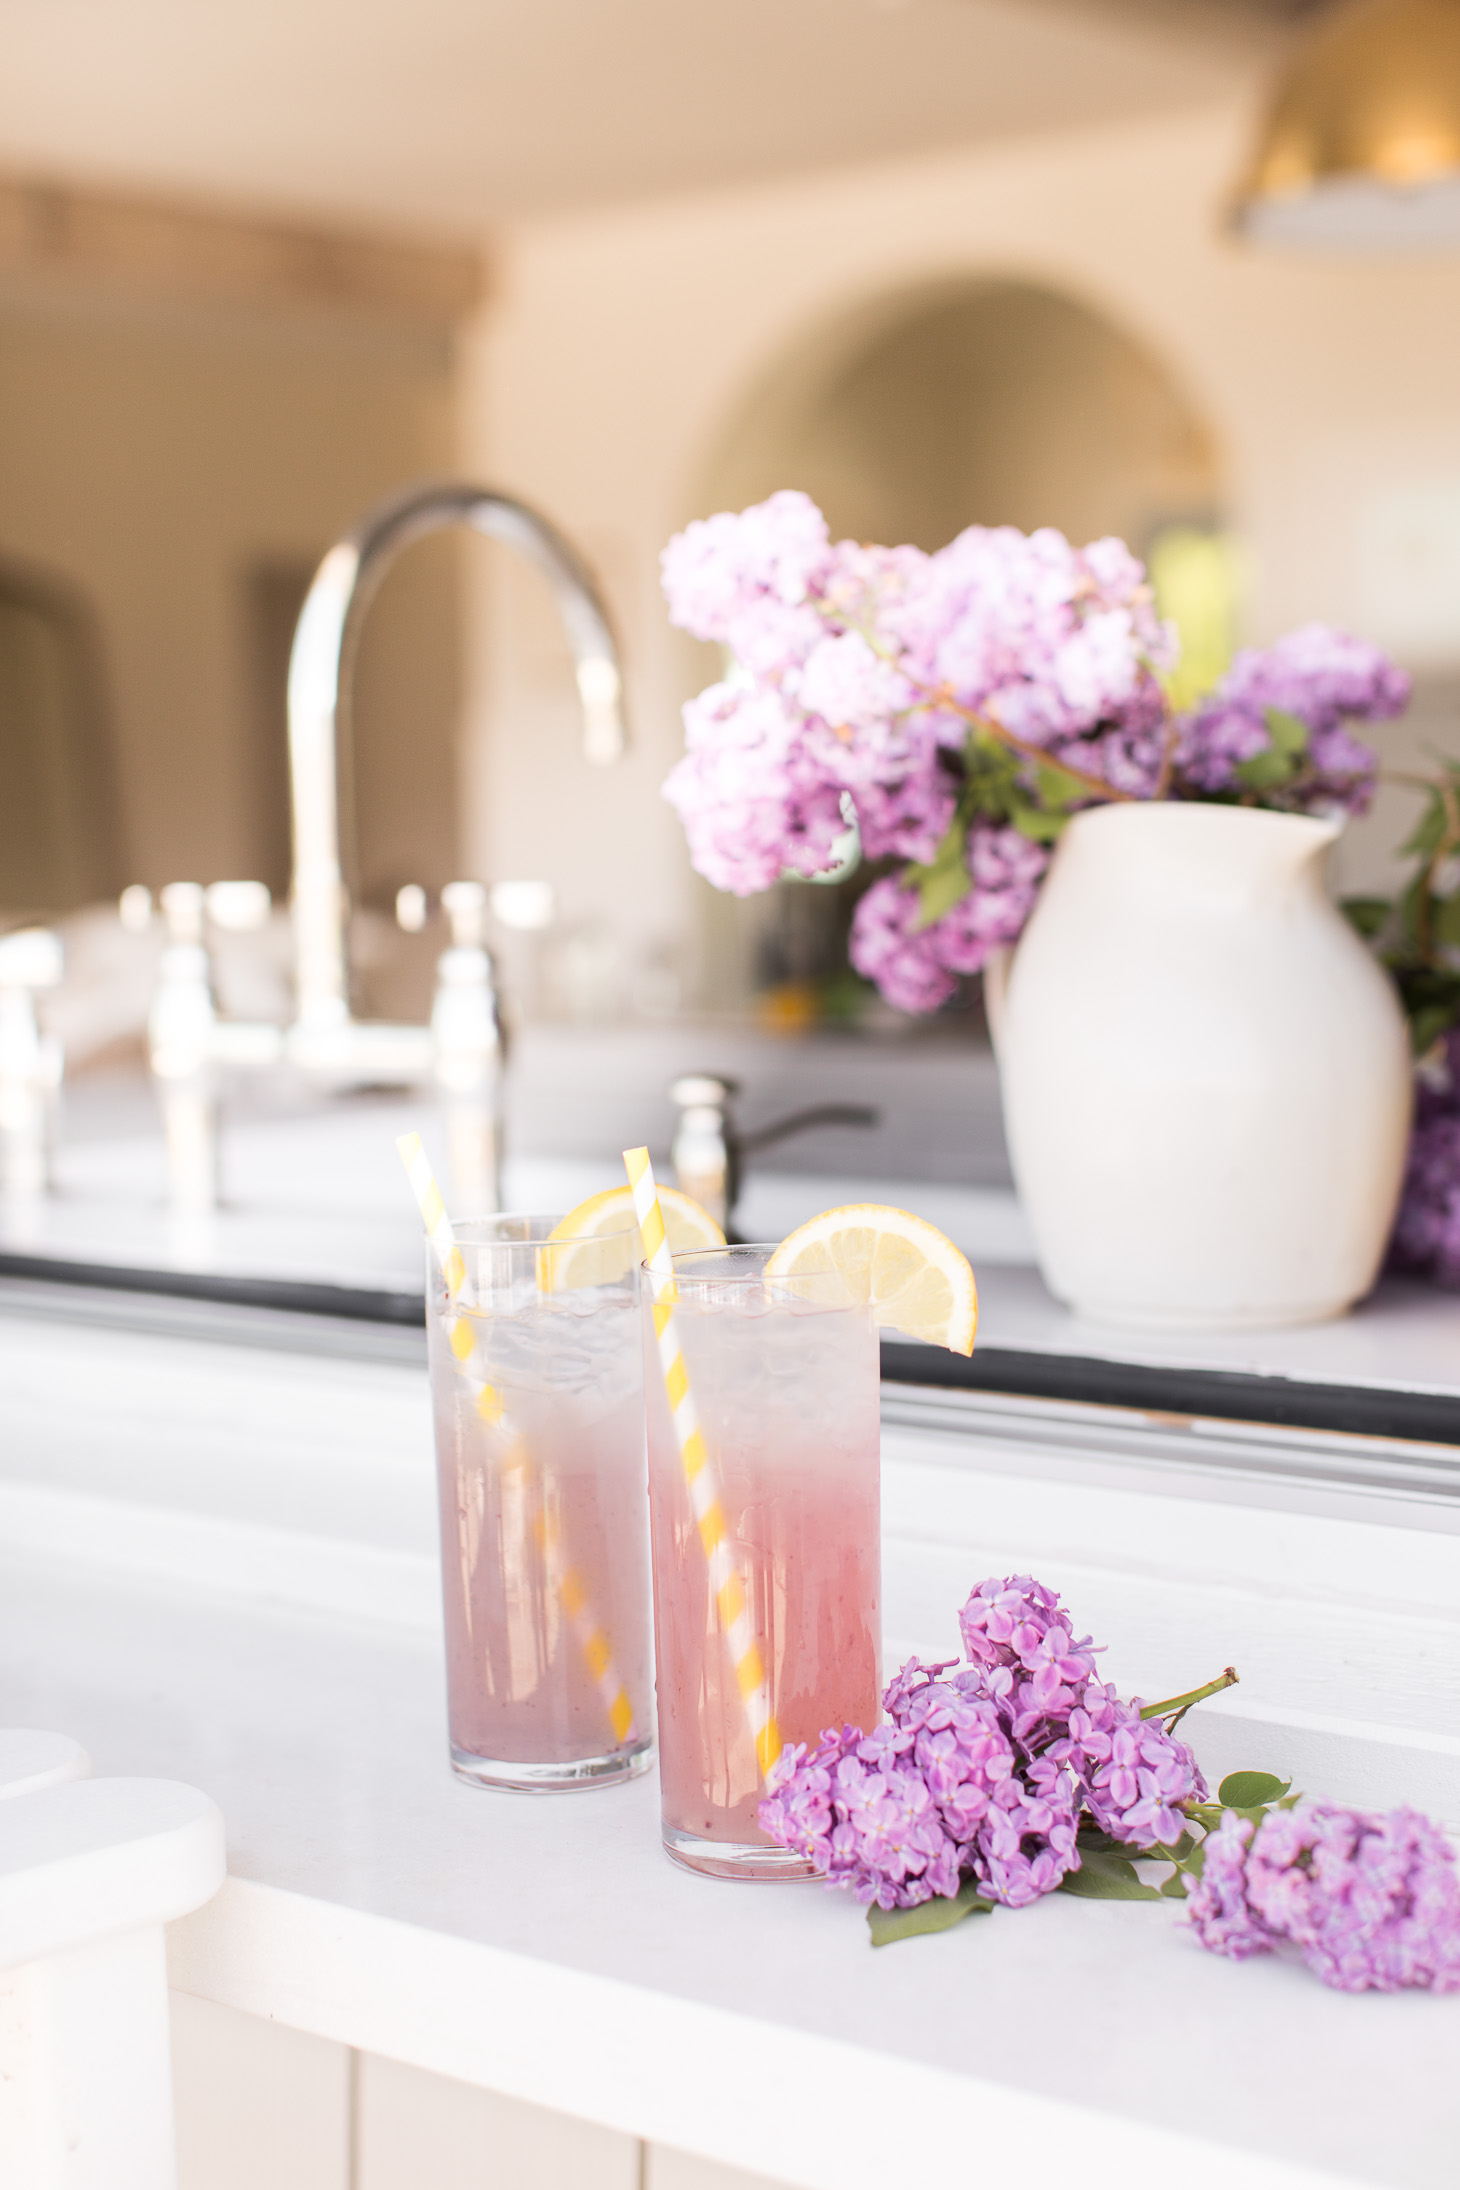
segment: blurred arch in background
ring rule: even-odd
[[[1224,481],[1214,433],[1164,362],[1144,343],[1080,297],[1036,281],[988,274],[892,292],[809,331],[752,388],[705,467],[695,498],[698,508],[741,507],[784,485],[802,485],[825,510],[834,534],[938,548],[969,523],[1055,526],[1077,542],[1116,532],[1141,554],[1167,524],[1217,522],[1224,506]]]
[[[126,878],[107,682],[97,621],[81,589],[51,575],[19,565],[0,565],[0,925],[14,917],[63,914],[91,901],[114,897]]]

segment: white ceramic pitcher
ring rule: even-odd
[[[1130,803],[1086,810],[1061,839],[1035,911],[992,1002],[1011,1162],[1050,1289],[1084,1315],[1109,1323],[1212,1329],[1303,1323],[1341,1314],[1370,1288],[1378,1271],[1400,1190],[1411,1109],[1411,1072],[1405,1026],[1392,986],[1325,893],[1322,867],[1338,823],[1257,810],[1183,803]]]

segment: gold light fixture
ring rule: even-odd
[[[1257,152],[1233,207],[1233,226],[1251,239],[1330,249],[1393,249],[1460,246],[1460,0],[1359,0],[1319,26],[1303,44],[1277,90]]]

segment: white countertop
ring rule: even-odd
[[[1459,2115],[1460,2000],[1343,1998],[1292,1967],[1227,1965],[1179,1937],[1168,1907],[1083,1904],[1066,1898],[875,1953],[856,1908],[815,1886],[736,1889],[677,1872],[657,1849],[657,1782],[554,1801],[463,1788],[446,1773],[439,1652],[426,1641],[124,1587],[58,1588],[50,1578],[8,1584],[3,1618],[8,1695],[84,1739],[98,1767],[175,1776],[205,1787],[225,1810],[235,1890],[176,1932],[174,1982],[317,2031],[824,2190],[923,2178],[976,2148],[990,2169],[1071,2141],[1088,2155],[1083,2180],[1112,2183],[1119,2150],[1138,2180],[1159,2164],[1187,2183],[1267,2180],[1260,2157],[1281,2156],[1370,2182],[1450,2185]],[[887,2111],[908,2173],[888,2176]]]
[[[1454,1395],[1460,1402],[1460,1297],[1412,1279],[1389,1277],[1352,1314],[1324,1323],[1288,1329],[1208,1333],[1147,1330],[1099,1323],[1074,1315],[1051,1295],[1034,1268],[1015,1264],[989,1264],[981,1275],[979,1344],[1117,1361],[1258,1375],[1337,1385],[1352,1384]]]
[[[231,1884],[173,1936],[173,1981],[227,2003],[817,2190],[1071,2169],[1095,2186],[1163,2175],[1189,2186],[1354,2181],[1449,2190],[1460,2129],[1460,1999],[1344,1997],[1280,1962],[1230,1965],[1192,1946],[1167,1908],[1052,1901],[874,1953],[855,1907],[815,1886],[731,1887],[678,1873],[657,1849],[655,1782],[548,1800],[462,1787],[446,1770],[425,1382],[388,1352],[337,1357],[0,1317],[0,1689],[10,1721],[58,1726],[86,1743],[98,1769],[177,1776],[214,1794],[228,1818]],[[886,1433],[888,1655],[946,1649],[956,1605],[980,1574],[1031,1568],[1065,1590],[1078,1619],[1110,1642],[1109,1673],[1135,1692],[1168,1692],[1235,1659],[1244,1684],[1191,1722],[1210,1771],[1289,1758],[1313,1789],[1360,1801],[1412,1799],[1460,1815],[1460,1515],[1355,1496],[1312,1511],[1302,1489],[1174,1482],[1002,1436],[996,1423],[979,1433]]]

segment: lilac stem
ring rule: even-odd
[[[1223,1674],[1196,1690],[1159,1702],[1143,1705],[1140,1714],[1142,1720],[1170,1718],[1169,1732],[1190,1707],[1218,1692],[1238,1683],[1239,1677],[1235,1667],[1225,1667]]]

